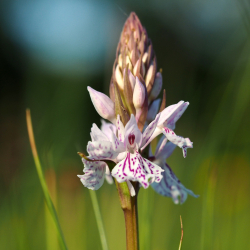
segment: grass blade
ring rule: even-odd
[[[92,190],[89,190],[90,195],[94,210],[94,213],[96,218],[98,229],[103,250],[108,250],[108,247],[106,238],[104,228],[100,211],[97,198],[96,196],[96,192]]]
[[[180,216],[181,230],[181,237],[179,246],[178,250],[182,250],[181,249],[183,238],[183,225],[181,216]]]
[[[47,186],[42,169],[37,151],[35,141],[32,124],[30,110],[26,108],[26,117],[28,133],[32,152],[39,179],[40,181],[47,205],[54,222],[56,227],[60,246],[61,246],[61,249],[66,250],[67,250],[67,248],[62,231],[59,222],[57,214],[54,206],[51,199]]]

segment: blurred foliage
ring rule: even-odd
[[[108,2],[117,25],[113,31],[107,30],[107,35],[112,42],[99,60],[103,60],[103,66],[90,74],[76,74],[72,71],[48,69],[34,56],[12,39],[6,30],[5,21],[1,19],[0,37],[2,44],[0,51],[0,139],[0,244],[2,250],[31,249],[59,249],[55,228],[46,207],[29,145],[25,121],[25,111],[27,107],[31,109],[34,131],[38,150],[47,181],[69,249],[101,249],[101,245],[93,209],[88,190],[83,187],[76,175],[82,173],[83,166],[76,151],[85,151],[92,122],[100,126],[100,120],[90,100],[87,90],[88,85],[100,91],[108,93],[107,87],[111,76],[112,64],[115,57],[116,45],[127,12],[135,11],[146,28],[154,46],[158,61],[158,67],[163,69],[164,87],[167,93],[167,105],[173,104],[181,100],[189,101],[191,105],[177,124],[176,133],[191,139],[194,143],[194,149],[189,149],[187,158],[183,160],[181,150],[177,149],[169,159],[168,163],[185,186],[201,196],[196,199],[189,197],[184,205],[174,205],[171,199],[159,196],[152,189],[140,190],[139,199],[139,217],[141,250],[178,249],[181,233],[179,216],[182,216],[184,231],[182,249],[249,249],[250,245],[248,238],[250,215],[250,164],[249,160],[250,116],[250,77],[249,8],[246,1],[211,2],[205,1],[144,1]],[[115,186],[106,183],[97,193],[109,247],[111,249],[125,249],[125,232],[123,216]],[[2,8],[8,6],[7,1],[3,1]]]

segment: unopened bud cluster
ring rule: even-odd
[[[116,114],[120,115],[124,123],[126,124],[131,114],[134,114],[138,123],[140,130],[143,129],[147,116],[148,110],[153,101],[158,97],[162,87],[162,76],[160,72],[157,73],[157,67],[156,58],[151,41],[148,37],[147,33],[135,13],[131,13],[124,26],[117,49],[116,57],[113,69],[113,73],[110,85],[110,97],[116,105]],[[121,105],[122,111],[120,108]]]

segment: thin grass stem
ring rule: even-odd
[[[32,124],[30,110],[26,108],[26,117],[28,133],[32,152],[35,163],[36,168],[38,175],[42,188],[44,194],[45,200],[51,215],[56,227],[60,246],[61,246],[61,249],[66,250],[68,249],[60,226],[58,218],[57,213],[51,199],[47,186],[42,169],[37,151],[35,141]]]
[[[177,250],[181,250],[182,243],[183,239],[183,227],[182,218],[180,214],[181,231],[181,237],[179,245],[179,249]]]
[[[103,250],[108,250],[108,246],[106,237],[105,233],[102,219],[98,202],[96,194],[96,192],[92,190],[89,190],[90,195],[94,210],[94,212],[96,219],[99,233],[102,247]]]

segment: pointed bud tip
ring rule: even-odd
[[[94,90],[94,89],[89,86],[87,86],[87,90],[90,92]]]
[[[87,88],[89,92],[92,102],[96,110],[102,118],[110,120],[112,122],[115,116],[115,111],[114,102],[106,95],[100,92],[95,90],[88,86]]]

